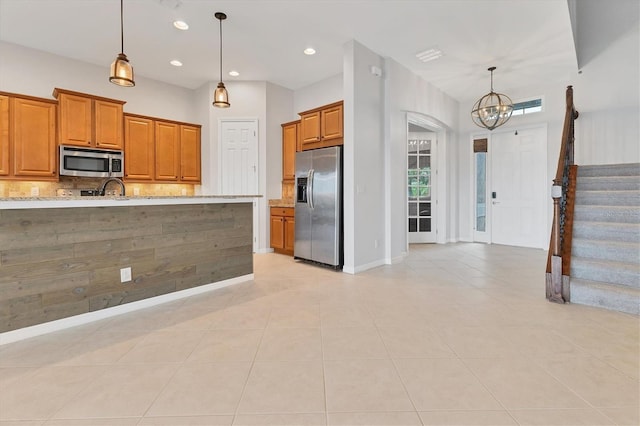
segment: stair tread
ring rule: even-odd
[[[596,221],[578,220],[574,220],[574,228],[577,226],[600,227],[607,228],[619,228],[623,229],[628,228],[640,228],[640,223],[626,222],[608,222]]]
[[[603,176],[581,176],[577,177],[577,181],[592,180],[623,180],[636,181],[640,180],[640,175],[605,175]]]
[[[594,190],[590,189],[578,189],[576,190],[576,194],[587,193],[591,195],[608,194],[614,193],[616,195],[634,195],[640,193],[640,189],[610,189],[612,190],[606,189],[607,190],[601,189]]]
[[[624,269],[630,272],[639,271],[640,273],[640,264],[636,263],[628,262],[624,262],[609,260],[588,258],[575,256],[572,256],[572,264],[579,263],[598,264],[615,267],[615,268]]]
[[[617,247],[624,248],[637,249],[640,253],[640,247],[638,246],[638,242],[634,242],[613,240],[608,240],[585,238],[574,238],[572,239],[572,243],[585,244],[587,243],[599,246],[612,246]]]
[[[635,294],[640,295],[640,288],[613,283],[583,279],[584,278],[574,278],[572,277],[570,282],[572,286],[585,286],[601,288],[614,288],[620,292],[631,294]]]

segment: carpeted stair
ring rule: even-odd
[[[618,165],[578,166],[573,232],[570,287],[571,302],[605,308],[640,315],[640,164],[616,164]]]

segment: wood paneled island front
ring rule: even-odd
[[[175,292],[239,278],[251,279],[253,272],[252,237],[253,197],[204,196],[200,197],[92,197],[41,199],[0,199],[0,333],[102,310]],[[131,268],[131,281],[121,283],[121,269]]]

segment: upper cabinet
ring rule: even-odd
[[[59,144],[71,145],[104,149],[123,149],[123,106],[125,102],[56,88],[52,94],[58,99]]]
[[[155,165],[155,180],[177,181],[179,176],[180,166],[179,125],[171,122],[156,121],[155,126],[155,156],[156,160]]]
[[[300,125],[300,140],[301,150],[307,150],[339,145],[343,145],[343,102],[341,101],[300,113],[301,120]]]
[[[9,167],[10,164],[9,159],[9,146],[10,142],[9,135],[9,108],[10,100],[8,96],[4,95],[0,95],[0,176],[8,176],[10,172]]]
[[[180,128],[180,180],[184,182],[201,182],[201,130],[199,126],[186,125],[182,124]]]
[[[300,120],[298,120],[293,122],[282,124],[282,177],[283,181],[293,181],[295,178],[295,154],[298,149],[299,143],[299,136]]]
[[[199,183],[201,179],[201,129],[199,125],[183,123],[131,114],[125,114],[125,180],[132,181]]]
[[[124,122],[125,136],[124,163],[125,179],[129,180],[150,181],[154,179],[154,166],[155,158],[154,154],[155,140],[154,120],[148,118],[129,115],[124,115]]]
[[[44,180],[57,180],[56,155],[56,106],[55,102],[43,100],[28,99],[16,97],[11,100],[11,121],[10,130],[13,141],[14,175],[21,178],[26,177]]]
[[[7,179],[50,180],[57,180],[56,129],[56,101],[6,93],[0,93],[0,177]]]

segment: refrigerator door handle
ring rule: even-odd
[[[315,209],[314,208],[313,192],[314,180],[314,169],[310,169],[308,173],[307,195],[308,204],[311,210]]]

